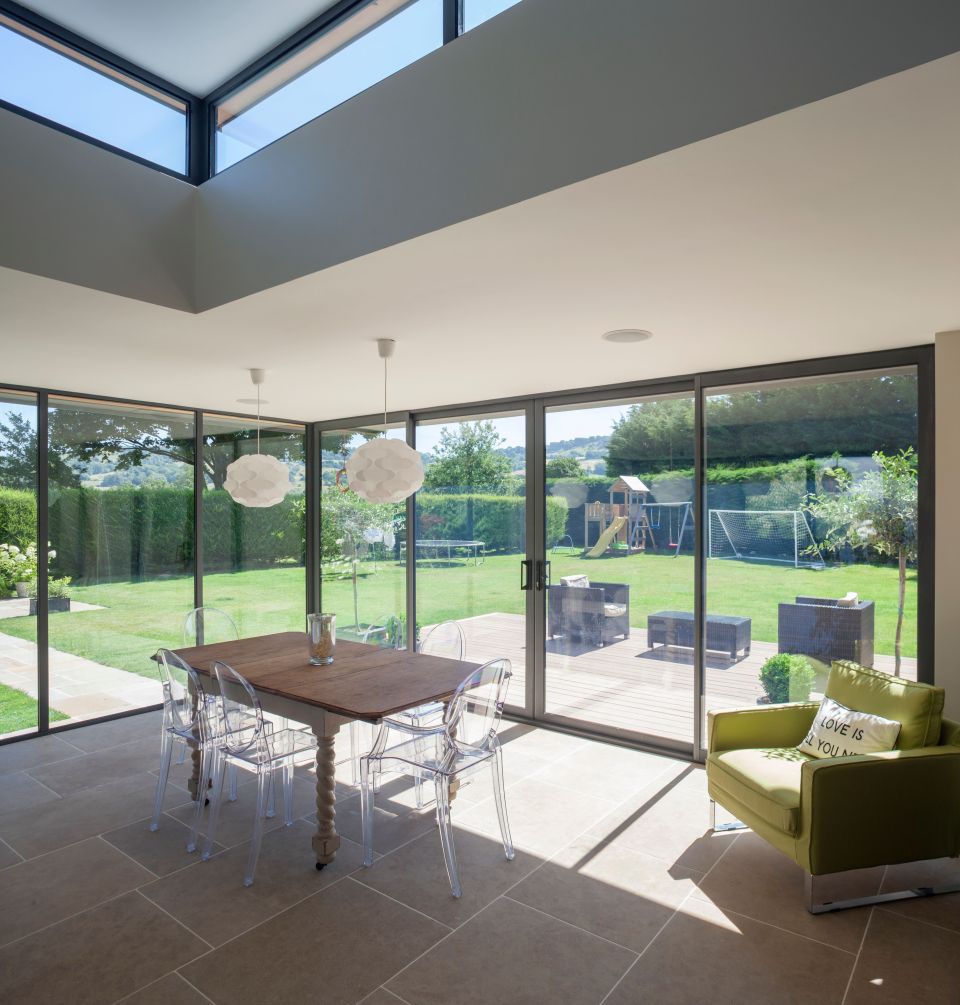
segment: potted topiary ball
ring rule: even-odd
[[[773,704],[809,701],[811,692],[815,679],[815,670],[804,656],[782,653],[769,658],[761,668],[759,678],[766,695],[758,700],[758,704]]]

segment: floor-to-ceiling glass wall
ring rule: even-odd
[[[416,499],[416,624],[420,636],[441,621],[456,620],[465,634],[465,659],[480,663],[503,656],[510,658],[514,673],[507,702],[518,709],[527,707],[526,593],[520,589],[521,562],[526,559],[526,414],[524,410],[420,420],[416,427],[416,445],[424,460],[425,482]]]
[[[35,618],[30,611],[30,591],[35,588],[37,573],[37,400],[35,395],[0,389],[0,737],[38,729],[38,657],[35,639]],[[51,711],[51,718],[64,718],[63,713]]]
[[[203,604],[228,614],[241,637],[304,630],[306,609],[306,520],[305,473],[306,439],[305,426],[266,420],[258,426],[255,419],[206,413],[203,417],[203,473],[202,524]],[[279,459],[289,470],[290,489],[280,503],[265,507],[248,507],[235,502],[225,487],[229,465],[242,456],[258,453]]]
[[[709,388],[704,399],[704,482],[706,598],[704,710],[817,698],[823,691],[831,660],[846,659],[909,679],[917,679],[918,495],[918,375],[914,367]]]
[[[338,636],[379,645],[404,647],[406,643],[406,503],[369,503],[350,490],[346,473],[346,462],[361,445],[381,436],[404,441],[406,424],[376,424],[324,429],[320,432],[321,529],[320,536],[321,603],[325,612],[336,614]]]
[[[545,481],[544,546],[551,579],[546,592],[544,713],[585,728],[655,740],[688,749],[694,740],[694,397],[689,391],[678,394],[547,406],[544,415]]]
[[[158,647],[180,644],[183,619],[193,602],[194,506],[194,419],[193,412],[50,395],[49,402],[49,686],[51,719],[85,719],[156,704],[162,699],[156,667],[150,658]],[[35,633],[36,618],[26,630]]]

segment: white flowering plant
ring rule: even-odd
[[[23,549],[14,544],[0,543],[0,594],[5,595],[9,594],[17,583],[28,583],[36,579],[38,571],[37,552],[37,544],[33,541]],[[56,551],[51,549],[48,553],[48,561],[52,561],[56,556]]]

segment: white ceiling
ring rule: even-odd
[[[194,94],[204,96],[334,4],[337,0],[160,0],[156,2],[134,0],[31,0],[23,5],[61,25]]]
[[[938,330],[960,329],[960,132],[956,127],[956,94],[960,92],[959,54],[355,260],[199,315],[190,315],[8,270],[0,272],[0,333],[4,381],[227,410],[250,393],[245,367],[266,366],[269,413],[303,420],[373,413],[382,406],[381,370],[373,340],[387,335],[399,341],[391,370],[391,408],[418,408],[753,364],[927,343]],[[624,327],[649,328],[656,337],[637,346],[600,342],[603,330]]]

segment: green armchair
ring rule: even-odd
[[[960,724],[942,718],[943,690],[838,661],[834,663],[825,693],[848,707],[901,721],[898,749],[882,753],[815,759],[797,750],[813,721],[818,703],[787,704],[710,713],[706,769],[713,830],[748,826],[807,872],[807,908],[813,913],[956,890],[960,887],[920,888],[847,901],[816,902],[813,877],[848,870],[960,855]],[[717,828],[715,815],[716,802],[736,817],[738,823]]]

